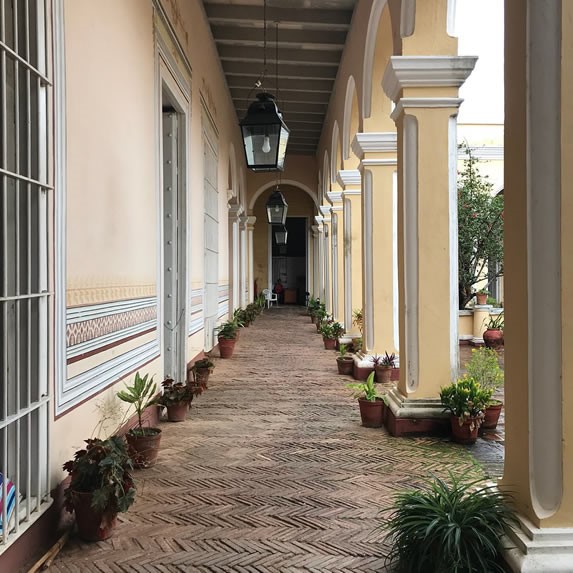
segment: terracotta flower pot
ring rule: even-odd
[[[236,341],[235,339],[230,339],[218,338],[219,345],[220,357],[223,358],[231,358],[233,354]]]
[[[337,357],[338,373],[344,375],[353,375],[353,369],[354,361],[352,357]]]
[[[484,342],[486,347],[493,349],[497,349],[502,347],[504,343],[503,332],[502,330],[494,329],[489,329],[484,332],[483,336]]]
[[[392,371],[391,367],[376,365],[375,368],[375,377],[377,382],[382,383],[388,383],[391,381]]]
[[[211,371],[209,368],[198,368],[195,372],[195,382],[200,385],[203,389],[207,389],[208,382]]]
[[[391,368],[391,381],[399,381],[400,375],[400,368],[398,367],[394,367],[396,368]]]
[[[383,427],[384,411],[385,405],[383,399],[376,399],[375,401],[371,401],[361,398],[358,399],[362,424],[364,427],[375,428]]]
[[[478,294],[480,293],[476,294],[476,300],[477,300],[476,304],[479,305],[484,305],[487,303],[487,299],[488,295],[486,294]]]
[[[151,467],[155,465],[159,450],[161,435],[161,430],[158,428],[144,428],[145,432],[143,435],[134,434],[129,432],[125,435],[130,450],[130,454],[133,459],[134,467],[138,469],[147,468]]]
[[[454,441],[461,444],[470,445],[475,443],[477,438],[481,420],[480,418],[467,418],[460,426],[459,418],[452,415],[450,418],[452,433]]]
[[[336,349],[336,339],[327,338],[323,337],[323,341],[325,349],[334,350]]]
[[[107,539],[112,535],[117,523],[117,513],[113,512],[98,512],[91,507],[93,497],[93,493],[89,492],[80,492],[72,491],[72,497],[78,530],[78,534],[84,541],[101,541]]]
[[[496,428],[498,423],[501,412],[503,405],[501,401],[497,400],[493,400],[491,404],[486,409],[484,413],[484,418],[480,430],[491,430]]]
[[[189,409],[189,405],[186,401],[185,403],[176,404],[166,407],[167,411],[167,417],[169,422],[180,422],[186,420],[187,413]]]
[[[316,324],[317,320],[317,317],[313,315],[310,316],[312,324]]]

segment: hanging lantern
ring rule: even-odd
[[[280,225],[285,225],[286,222],[288,206],[284,197],[280,191],[278,185],[277,186],[269,198],[266,204],[267,218],[269,224]]]
[[[287,243],[288,232],[285,225],[274,225],[273,230],[275,238],[277,245],[286,245]]]
[[[274,96],[268,93],[259,93],[255,102],[251,103],[244,118],[240,123],[247,165],[252,171],[270,171],[283,170],[289,134],[289,130],[285,124],[275,102]]]

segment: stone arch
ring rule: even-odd
[[[327,195],[330,183],[330,179],[329,175],[331,171],[330,170],[330,162],[329,157],[328,150],[326,150],[324,155],[323,164],[323,171],[322,184],[320,188],[320,193],[319,202],[316,206],[323,204]]]
[[[340,142],[340,132],[337,120],[335,120],[332,133],[331,150],[331,156],[332,160],[331,163],[330,178],[331,184],[336,183],[336,179],[338,170],[343,169],[342,152]]]
[[[303,191],[309,195],[318,209],[319,202],[315,192],[309,187],[305,184],[295,180],[287,179],[281,179],[281,184],[290,185],[299,189]],[[268,189],[276,186],[277,182],[275,181],[269,181],[258,188],[253,195],[250,200],[248,208],[251,213],[255,205],[258,198]]]
[[[230,143],[228,153],[228,158],[227,189],[227,193],[228,201],[234,197],[238,198],[239,194],[239,182],[237,170],[237,164],[235,151],[233,143]]]
[[[352,75],[348,79],[344,106],[343,143],[343,161],[350,159],[352,138],[359,131],[361,118],[359,107],[355,81]]]

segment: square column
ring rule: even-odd
[[[320,255],[320,244],[322,240],[321,235],[321,227],[318,225],[312,225],[311,229],[313,241],[313,278],[311,286],[311,296],[315,298],[320,296],[321,288]]]
[[[248,253],[248,266],[247,289],[246,287],[247,295],[247,304],[253,302],[254,298],[254,227],[256,220],[256,216],[251,216],[247,218],[246,227],[247,231]]]
[[[344,304],[345,298],[344,267],[344,224],[342,194],[341,192],[329,192],[328,197],[332,202],[332,206],[330,210],[331,216],[331,220],[332,270],[333,312],[334,320],[341,322],[347,329],[350,325],[345,322]]]
[[[573,570],[573,425],[569,407],[573,405],[573,233],[573,108],[573,4],[561,1],[506,0],[506,36],[505,213],[505,398],[506,416],[505,466],[501,486],[511,491],[521,518],[521,527],[514,532],[506,557],[513,571],[555,573]]]
[[[451,56],[432,57],[408,56],[393,56],[385,72],[383,86],[386,93],[396,104],[392,116],[398,129],[398,258],[400,357],[400,377],[398,388],[390,394],[389,431],[395,435],[441,431],[449,423],[439,399],[440,387],[455,381],[458,375],[458,355],[457,180],[457,150],[456,121],[459,104],[458,88],[472,71],[476,58]]]
[[[243,210],[242,206],[235,204],[229,205],[228,220],[229,218],[229,238],[230,270],[230,312],[241,306],[240,291],[240,229],[240,216]]]
[[[331,315],[333,311],[332,304],[332,284],[331,261],[332,255],[331,232],[331,221],[330,206],[321,206],[320,211],[322,215],[323,241],[323,253],[322,257],[323,271],[323,297],[321,300],[326,306],[326,311]]]
[[[362,232],[363,294],[363,316],[364,320],[363,349],[367,354],[398,353],[398,315],[397,284],[396,280],[397,266],[395,222],[396,204],[395,175],[397,167],[397,136],[393,131],[383,133],[357,133],[352,144],[353,151],[360,160],[360,166],[362,191],[361,196]]]
[[[321,302],[325,302],[326,298],[325,285],[325,273],[324,275],[325,267],[324,263],[325,251],[325,243],[323,221],[323,217],[319,215],[320,216],[315,216],[315,220],[317,229],[317,244],[315,260],[316,269],[316,273],[318,288],[315,293],[315,296],[319,298]]]
[[[248,241],[247,226],[248,216],[241,216],[239,219],[240,245],[240,306],[244,308],[248,303],[248,264],[249,266],[248,257]]]
[[[342,189],[344,229],[343,245],[344,261],[344,320],[347,333],[355,335],[361,335],[352,322],[353,311],[362,309],[362,290],[363,286],[362,275],[362,233],[361,178],[359,170],[340,170],[337,176],[338,181]]]

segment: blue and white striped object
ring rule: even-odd
[[[12,481],[8,480],[6,484],[6,501],[7,499],[6,510],[7,522],[10,523],[10,520],[14,511],[16,498],[16,489]],[[4,532],[3,531],[3,524],[2,520],[3,516],[4,499],[3,497],[4,493],[4,489],[3,485],[4,477],[0,472],[0,533]]]

